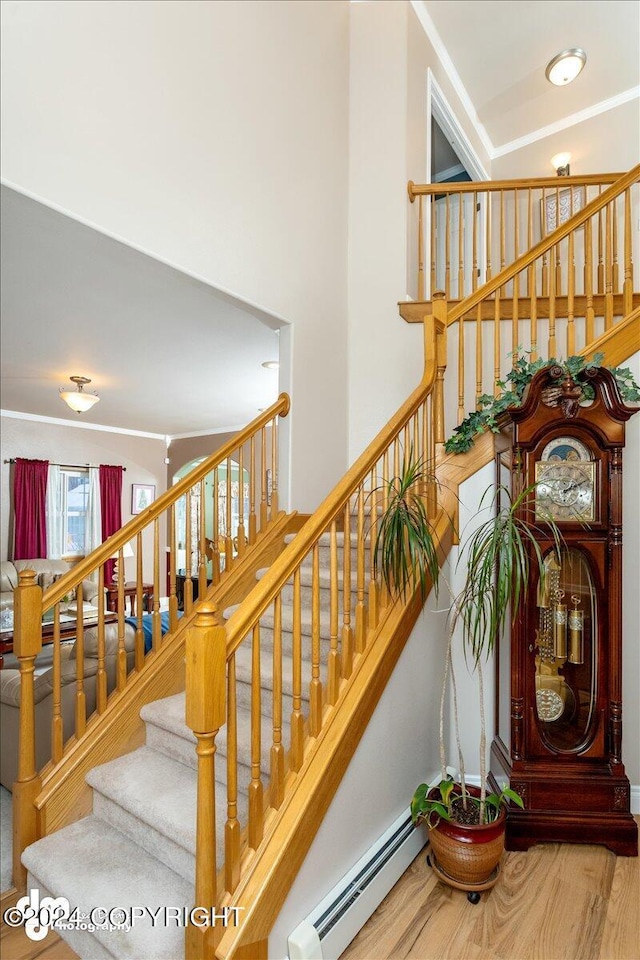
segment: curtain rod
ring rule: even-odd
[[[91,464],[84,464],[80,465],[74,464],[64,464],[60,463],[48,462],[53,466],[57,466],[64,467],[70,469],[100,469],[96,466]],[[5,464],[14,464],[17,460],[14,458],[7,459],[3,459]],[[126,471],[127,467],[122,467],[124,473]]]

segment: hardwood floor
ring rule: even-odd
[[[640,960],[640,858],[617,858],[603,847],[562,844],[542,844],[525,853],[505,853],[500,880],[494,889],[483,895],[478,905],[469,904],[465,894],[439,883],[425,861],[426,849],[416,858],[339,960],[544,960]],[[77,955],[53,932],[37,944],[27,938],[23,930],[2,926],[0,934],[0,955],[3,960],[77,960]]]
[[[496,887],[483,895],[478,905],[469,904],[465,894],[441,884],[426,864],[426,847],[384,900],[339,960],[494,960],[640,960],[640,858],[617,858],[603,847],[562,844],[541,844],[524,853],[506,853],[502,862],[502,874]]]

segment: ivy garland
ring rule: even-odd
[[[478,409],[470,413],[454,430],[452,436],[445,442],[445,451],[449,453],[464,453],[470,449],[477,435],[487,429],[495,433],[499,432],[498,418],[509,407],[520,406],[525,389],[537,371],[546,367],[556,365],[562,367],[577,383],[582,385],[584,398],[592,399],[594,395],[592,384],[585,382],[584,371],[601,366],[605,354],[596,353],[591,361],[587,361],[581,356],[573,356],[564,361],[560,361],[554,358],[548,360],[538,359],[534,361],[529,360],[531,350],[522,355],[518,355],[512,369],[504,380],[498,380],[497,384],[501,392],[496,396],[484,394],[478,398]],[[623,400],[627,403],[640,402],[640,389],[629,368],[607,368],[614,374]]]

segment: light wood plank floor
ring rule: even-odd
[[[478,905],[469,904],[465,894],[439,883],[425,861],[426,849],[416,858],[339,960],[530,960],[640,960],[640,858],[617,858],[603,847],[562,844],[540,844],[526,853],[506,853],[502,863],[502,875],[496,888],[483,895]],[[9,960],[78,960],[77,955],[53,932],[38,944],[29,940],[22,929],[11,929],[2,924],[0,935],[0,958]]]
[[[440,883],[426,863],[426,848],[413,862],[339,960],[485,960],[640,960],[640,858],[618,858],[603,847],[562,844],[540,844],[525,853],[505,853],[499,883],[475,905],[469,903],[465,894]]]

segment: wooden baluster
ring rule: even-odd
[[[63,758],[63,722],[61,704],[61,653],[60,630],[60,606],[58,602],[54,608],[53,641],[52,690],[52,730],[51,734],[52,750],[52,759],[55,765]]]
[[[434,435],[434,445],[431,455],[431,460],[435,465],[435,445],[445,444],[444,389],[444,378],[447,362],[447,347],[446,332],[447,302],[443,296],[440,294],[434,298],[433,309],[434,321],[439,321],[442,325],[442,333],[436,327],[436,380],[434,388],[434,408],[433,413]]]
[[[603,234],[604,226],[604,222],[602,210],[598,211],[598,225],[597,232],[598,254],[597,277],[597,290],[598,294],[604,294],[605,288],[604,251],[604,239]],[[600,187],[599,194],[602,192]]]
[[[236,685],[236,658],[235,653],[229,657],[227,676],[227,817],[225,825],[225,886],[228,893],[234,893],[240,878],[240,838],[241,830],[237,815],[238,781],[237,706]]]
[[[549,330],[548,353],[548,357],[552,358],[556,357],[556,318],[555,283],[551,283],[549,290]],[[557,243],[552,249],[552,255],[554,264],[557,256]]]
[[[483,392],[482,388],[483,378],[483,355],[482,332],[483,328],[482,321],[482,304],[478,304],[476,310],[476,407],[479,408],[479,399]]]
[[[389,466],[390,458],[389,446],[384,451],[382,458],[382,511],[383,516],[387,512],[389,505],[389,487],[388,482],[390,478]],[[384,608],[389,604],[391,598],[385,583],[384,577],[379,575],[379,587],[378,589],[381,607]]]
[[[215,744],[216,735],[226,719],[226,630],[220,623],[216,606],[207,600],[197,613],[193,625],[186,630],[186,722],[196,737],[197,777],[196,851],[194,904],[201,907],[216,906],[218,897],[216,853]],[[188,926],[186,938],[186,958],[193,960],[204,955],[202,944],[202,930],[194,926]]]
[[[271,459],[272,463],[271,484],[271,496],[270,513],[272,521],[276,517],[279,511],[278,482],[278,440],[277,417],[272,422],[272,454]]]
[[[176,629],[178,616],[178,604],[176,590],[176,574],[177,560],[176,537],[176,517],[175,504],[172,504],[169,509],[169,619],[171,632]]]
[[[152,648],[153,652],[159,651],[162,636],[159,599],[160,593],[160,523],[158,517],[153,522],[153,588],[154,600],[152,616]],[[140,601],[139,612],[139,616],[142,609],[142,604]],[[201,599],[205,594],[200,594]],[[126,658],[125,660],[125,671],[126,669]]]
[[[239,558],[243,555],[246,548],[246,539],[244,513],[245,501],[244,495],[245,491],[244,470],[244,450],[242,445],[239,449],[239,471],[238,490],[239,492],[237,542],[238,546],[237,550]]]
[[[629,187],[625,192],[624,205],[624,273],[623,296],[623,315],[626,316],[633,308],[633,265],[632,254],[631,191]]]
[[[137,671],[141,670],[144,664],[145,648],[144,634],[142,628],[143,593],[142,595],[143,573],[142,536],[141,532],[138,532],[136,540],[136,605],[137,623],[135,641],[135,667]],[[154,599],[157,596],[154,588]]]
[[[302,765],[304,753],[304,717],[302,711],[302,648],[301,625],[301,590],[300,567],[294,571],[293,596],[293,620],[292,641],[293,645],[292,658],[292,711],[290,729],[291,727],[291,754],[290,765],[293,772],[298,772]]]
[[[614,303],[613,296],[613,267],[612,244],[613,227],[612,220],[612,208],[610,203],[606,205],[605,225],[606,223],[605,234],[605,307],[604,311],[605,317],[605,330],[609,330],[613,324]]]
[[[338,648],[338,611],[339,593],[338,570],[338,556],[336,522],[331,522],[330,535],[330,649],[328,657],[327,682],[327,700],[330,705],[334,705],[338,700],[341,670],[340,658]]]
[[[213,498],[214,504],[213,527],[213,546],[212,577],[212,584],[217,585],[220,581],[221,570],[220,551],[221,532],[220,529],[220,514],[219,471],[217,466],[213,472],[214,476],[214,494]]]
[[[501,305],[500,290],[498,289],[495,294],[494,307],[494,395],[497,396],[501,390],[498,385],[501,375]]]
[[[528,288],[530,292],[529,303],[530,301],[530,337],[531,361],[536,360],[538,355],[537,350],[538,331],[537,324],[537,298],[535,273],[536,267],[533,263],[528,269]]]
[[[205,480],[203,477],[200,482],[199,509],[199,539],[198,562],[198,593],[200,600],[205,597],[207,589],[207,548],[206,525],[206,487]]]
[[[264,810],[263,787],[261,776],[261,725],[262,721],[261,706],[262,687],[261,682],[260,627],[259,623],[254,626],[252,633],[251,713],[251,778],[248,794],[248,843],[250,848],[256,850],[262,840],[264,828]],[[294,643],[294,661],[295,659],[295,641]]]
[[[370,514],[370,531],[369,535],[370,555],[369,559],[370,567],[370,572],[368,588],[368,609],[370,626],[374,628],[378,625],[379,605],[379,591],[375,565],[375,546],[377,535],[377,522],[378,496],[376,470],[374,466],[371,473],[370,478],[371,489],[370,496],[371,509]]]
[[[351,675],[353,667],[354,640],[351,622],[351,525],[350,506],[348,502],[344,509],[344,541],[343,572],[343,616],[342,639],[342,670],[344,678],[348,679]]]
[[[617,197],[614,197],[610,203],[612,215],[612,255],[613,259],[612,268],[612,293],[620,293],[619,278],[618,247],[618,234]]]
[[[459,300],[463,300],[465,295],[464,280],[464,218],[463,213],[464,197],[462,193],[458,193],[459,202],[458,219],[458,282],[457,296]]]
[[[584,288],[586,301],[585,316],[585,341],[587,345],[593,341],[595,334],[595,313],[593,297],[593,241],[592,232],[593,218],[590,218],[585,225],[585,255],[584,278]]]
[[[492,276],[492,252],[491,248],[492,240],[492,196],[490,192],[485,193],[486,217],[486,263],[485,282],[488,282]]]
[[[317,737],[322,727],[322,683],[320,679],[320,609],[319,586],[319,547],[317,543],[313,546],[312,571],[312,671],[310,685],[310,713],[309,732],[311,737]]]
[[[117,688],[119,692],[123,689],[126,683],[126,658],[125,635],[126,599],[124,592],[124,576],[120,575],[118,581],[117,616],[118,645],[116,659],[116,668]],[[124,571],[122,548],[119,552],[118,566],[120,571]]]
[[[105,637],[104,604],[102,602],[99,607],[97,631],[97,646],[98,662],[96,678],[96,704],[98,713],[103,713],[106,708],[107,700],[107,685]],[[104,597],[104,566],[100,566],[98,573],[98,597]]]
[[[361,653],[365,650],[367,627],[367,611],[365,603],[365,541],[364,518],[364,488],[360,486],[358,493],[357,534],[356,591],[355,624],[355,649],[357,653]],[[417,457],[419,452],[417,442],[414,447]]]
[[[554,276],[555,292],[556,296],[560,296],[562,292],[562,280],[561,253],[560,244],[558,243],[553,247],[554,263]],[[559,186],[556,189],[556,228],[560,227],[560,191]]]
[[[264,427],[261,430],[261,492],[260,515],[260,530],[263,532],[267,524],[268,517],[267,504],[267,488],[266,445],[266,431]]]
[[[574,233],[572,232],[568,238],[568,280],[567,303],[567,357],[575,355],[575,334],[574,311],[575,277],[574,242]]]
[[[190,487],[186,494],[186,509],[185,513],[186,517],[185,542],[185,576],[183,598],[184,613],[187,614],[191,612],[193,601],[193,590],[192,577],[193,573],[192,564],[192,491]]]
[[[425,301],[425,296],[424,253],[424,234],[423,211],[423,195],[418,196],[418,239],[418,301]],[[431,290],[435,288],[436,265],[435,258],[436,254],[435,235],[436,228],[435,219],[435,205],[431,203]]]
[[[519,306],[520,284],[520,275],[518,274],[513,278],[512,285],[512,334],[511,339],[512,363],[515,363],[518,357],[520,341],[519,332]],[[516,188],[514,192],[514,261],[519,257],[519,219],[518,192]]]
[[[86,728],[86,698],[84,672],[84,633],[83,610],[83,598],[82,583],[77,586],[76,593],[77,612],[75,649],[76,669],[75,720],[75,733],[78,740],[83,736]],[[119,589],[122,590],[124,585],[124,563],[121,548],[119,554],[119,571],[120,569]],[[118,683],[120,678],[118,673]]]
[[[465,370],[465,332],[464,317],[460,317],[458,321],[458,398],[457,421],[459,425],[465,418],[464,384]]]
[[[22,851],[38,838],[36,811],[34,802],[41,789],[41,779],[36,769],[34,676],[35,660],[42,648],[42,591],[36,581],[36,572],[29,570],[19,572],[19,581],[14,593],[14,654],[18,660],[20,677],[19,729],[18,744],[18,775],[12,791],[12,832],[13,838],[12,857],[13,865],[12,880],[17,890],[25,889],[27,874],[21,860]]]
[[[256,538],[257,529],[256,508],[255,503],[256,471],[255,442],[253,435],[250,440],[250,467],[249,492],[250,496],[249,515],[249,543],[254,543]]]
[[[450,211],[450,196],[447,192],[445,202],[445,218],[446,216],[445,226],[445,294],[448,301],[451,296],[451,245],[450,228],[451,224],[450,220],[451,216]],[[436,289],[434,286],[431,291],[431,298],[432,300]],[[435,201],[433,206],[435,210]]]
[[[284,798],[284,768],[285,752],[282,740],[282,632],[281,593],[274,600],[273,685],[272,696],[273,700],[272,715],[272,743],[270,759],[271,763],[270,804],[273,809],[278,809]]]
[[[549,287],[548,254],[546,251],[542,257],[541,286],[541,296],[546,299],[549,295]],[[545,187],[542,191],[541,216],[541,230],[542,238],[546,237],[547,233],[547,197]]]
[[[504,191],[500,190],[500,271],[504,270],[506,265],[506,233],[505,212]],[[504,284],[500,289],[502,297],[506,295],[506,289]]]
[[[532,188],[528,188],[527,193],[527,249],[530,250],[533,245],[533,192]],[[530,299],[532,297],[531,278],[531,274],[529,274],[528,279],[527,295]],[[535,272],[533,275],[535,281]]]
[[[478,209],[479,207],[477,198],[478,196],[477,191],[473,191],[473,207],[472,230],[472,292],[476,292],[479,271],[478,268]]]
[[[225,532],[224,544],[225,554],[225,572],[229,571],[233,565],[233,550],[232,521],[232,462],[230,458],[226,459],[226,489]]]

